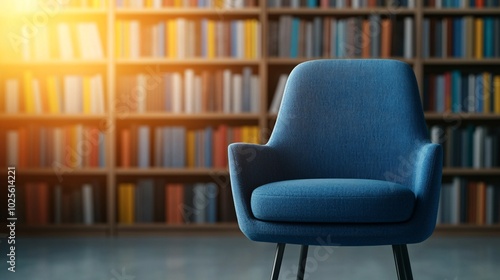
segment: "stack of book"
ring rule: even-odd
[[[464,17],[438,17],[424,18],[422,39],[423,45],[423,58],[434,57],[443,58],[447,57],[460,58],[472,58],[476,59],[500,57],[500,17],[493,17],[489,16],[479,17],[466,16]]]
[[[223,20],[205,19],[195,20],[182,18],[168,20],[154,24],[145,23],[138,20],[117,20],[115,26],[116,47],[115,52],[118,58],[160,57],[175,58],[192,58],[196,57],[209,58],[228,58],[255,59],[261,56],[260,42],[261,38],[261,28],[260,23],[257,19],[234,20]]]
[[[500,129],[496,127],[477,126],[469,125],[462,128],[455,126],[446,127],[436,126],[431,126],[431,138],[434,143],[442,143],[444,150],[444,166],[448,167],[481,168],[500,167]]]
[[[4,139],[5,146],[2,147],[4,152],[0,153],[0,161],[5,163],[10,166],[44,168],[64,168],[105,167],[105,134],[93,126],[76,125],[59,127],[49,127],[30,125],[31,126],[18,128],[0,132],[0,138]]]
[[[117,200],[118,204],[118,223],[124,224],[143,223],[154,223],[181,224],[190,223],[201,224],[221,222],[232,222],[236,221],[233,203],[229,187],[224,187],[218,186],[214,183],[195,183],[191,184],[169,183],[160,179],[142,178],[134,182],[119,183],[117,192],[118,196]]]
[[[5,113],[32,113],[39,114],[46,113],[53,114],[62,113],[75,114],[79,113],[90,114],[104,114],[105,108],[103,79],[101,74],[88,76],[72,75],[67,75],[60,77],[49,75],[45,79],[33,77],[32,72],[24,72],[22,88],[18,80],[14,79],[8,79],[5,83],[5,87],[4,96],[0,100]]]
[[[351,8],[356,9],[363,8],[386,7],[393,9],[395,8],[402,7],[415,8],[415,0],[402,0],[398,1],[388,0],[268,0],[267,3],[268,7],[277,7],[275,8],[285,7],[300,8],[298,7],[317,8]]]
[[[300,18],[291,16],[282,16],[277,20],[269,20],[269,57],[288,57],[292,58],[303,57],[309,58],[314,57],[355,57],[372,58],[385,57],[403,57],[409,59],[414,57],[414,19],[410,17],[397,17],[393,20],[388,18],[383,18],[375,14],[368,18],[358,17],[339,18],[327,17]],[[398,40],[391,39],[398,38]]]
[[[240,8],[257,7],[257,1],[255,0],[189,0],[116,0],[116,7],[121,8],[188,8],[217,8],[221,9],[236,8]]]
[[[95,182],[91,184],[87,183],[80,185],[65,186],[59,185],[50,186],[47,182],[28,182],[23,187],[18,189],[24,198],[21,202],[20,213],[19,219],[30,225],[59,224],[83,224],[90,225],[105,222],[105,217],[103,202],[103,196],[105,192],[99,184]]]
[[[208,112],[223,113],[260,113],[260,77],[256,75],[250,67],[244,67],[241,73],[229,69],[212,71],[208,70],[196,71],[192,69],[187,69],[183,72],[170,72],[151,75],[145,73],[132,76],[123,76],[119,78],[118,88],[121,98],[117,105],[117,112],[121,114],[132,112],[142,113],[156,111],[178,113],[204,113]]]
[[[462,112],[473,113],[491,113],[500,114],[500,75],[489,72],[477,73],[465,72],[458,70],[449,71],[441,74],[428,74],[424,76],[424,84],[423,88],[424,94],[424,109],[428,111],[441,112],[451,112],[458,113]]]
[[[156,127],[152,128],[147,125],[132,125],[130,128],[121,130],[120,152],[120,166],[125,167],[138,167],[145,168],[154,166],[168,168],[202,167],[211,168],[213,167],[222,168],[227,166],[227,144],[234,142],[259,143],[258,127],[254,126],[232,127],[221,125],[215,128],[211,127],[207,127],[202,129],[188,129],[182,126],[166,127]],[[150,136],[154,132],[153,138]]]
[[[444,183],[442,186],[437,224],[463,224],[490,225],[500,223],[500,185],[488,184],[482,181],[469,181],[459,177],[455,177],[451,183]]]

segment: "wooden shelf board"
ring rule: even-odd
[[[248,113],[236,114],[212,113],[187,114],[181,113],[180,114],[174,113],[146,113],[142,114],[138,113],[133,113],[129,114],[125,114],[122,120],[118,114],[117,116],[117,121],[127,121],[131,119],[136,120],[256,120],[256,122],[259,118],[259,114]]]
[[[228,174],[228,170],[225,168],[163,168],[154,167],[150,168],[116,168],[116,175],[141,176],[153,175],[172,176],[206,176],[213,175]]]
[[[93,236],[104,236],[108,235],[110,227],[108,224],[95,224],[91,225],[77,224],[63,224],[33,225],[20,224],[17,226],[19,235],[38,236],[46,235],[55,236],[61,235],[65,236],[69,234],[72,236],[78,235]]]
[[[273,58],[268,58],[267,60],[270,65],[295,65],[306,61],[322,59],[335,59],[337,58],[328,57],[324,57],[304,58],[283,58],[271,57]],[[412,64],[416,61],[413,59],[408,59],[396,57],[391,57],[393,58],[387,58],[405,62],[409,64]],[[350,58],[340,58],[343,59],[352,59]],[[364,59],[362,58],[353,58],[356,59]]]
[[[461,58],[424,58],[423,61],[424,66],[427,65],[496,65],[500,65],[500,58],[485,58],[481,59]]]
[[[63,176],[80,175],[107,175],[109,171],[107,168],[78,168],[72,169],[68,167],[63,174]],[[52,175],[57,176],[56,171],[52,168],[25,168],[17,167],[15,172],[23,176],[26,175]],[[6,170],[6,168],[3,169]]]
[[[260,14],[260,8],[227,9],[223,8],[162,8],[158,9],[154,8],[144,8],[140,9],[132,8],[118,8],[114,11],[116,15],[165,15],[180,16],[191,15],[214,16],[230,15],[239,16],[256,16]]]
[[[171,225],[163,223],[157,223],[153,224],[132,224],[128,225],[122,224],[117,224],[117,231],[118,235],[151,234],[159,234],[163,235],[167,234],[198,235],[225,235],[229,234],[232,235],[236,234],[240,235],[242,234],[236,223],[227,223],[205,224],[191,224]]]
[[[447,167],[443,168],[443,175],[446,176],[465,176],[469,175],[492,176],[500,176],[500,168],[483,168],[479,169],[469,168],[445,168]]]
[[[75,121],[96,121],[103,120],[107,119],[107,115],[101,114],[97,115],[83,114],[45,114],[47,113],[41,114],[32,114],[24,113],[12,114],[2,113],[0,115],[0,119],[5,120],[14,121],[12,120],[29,121],[46,121],[48,120],[59,121],[57,120],[66,121],[70,120]]]
[[[500,14],[500,8],[424,8],[423,10],[423,14],[424,16],[429,15],[437,15],[441,16],[446,15],[465,15],[463,14],[472,15],[496,15]]]
[[[416,13],[416,9],[403,8],[390,8],[386,7],[368,8],[361,8],[357,9],[349,8],[343,8],[339,9],[335,8],[313,8],[302,7],[298,8],[268,8],[267,13],[270,15],[340,15],[344,16],[359,15],[369,15],[373,14],[392,15],[412,15]]]
[[[249,65],[258,65],[261,61],[258,59],[249,59],[227,58],[191,58],[181,59],[159,58],[140,58],[134,59],[116,58],[116,66],[127,65],[240,65],[244,66]]]
[[[429,113],[425,113],[425,116],[426,120],[438,120],[436,121],[443,120],[455,120],[459,119],[464,120],[480,120],[478,121],[487,120],[500,120],[500,114],[496,114],[468,113],[441,113],[427,112]]]
[[[108,229],[109,225],[104,223],[99,223],[101,224],[92,224],[88,225],[84,224],[53,224],[39,225],[35,225],[19,224],[19,228],[25,230],[104,230]]]

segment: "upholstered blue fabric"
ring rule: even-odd
[[[279,222],[332,223],[376,223],[403,222],[409,219],[413,211],[415,196],[409,188],[396,183],[378,180],[354,179],[301,179],[297,180],[288,180],[269,183],[259,187],[254,190],[251,197],[251,207],[253,215],[259,220]]]
[[[392,60],[317,60],[303,63],[294,68],[287,82],[283,99],[273,132],[268,143],[264,145],[237,143],[229,146],[229,165],[233,195],[240,229],[251,240],[267,242],[318,245],[372,245],[405,244],[421,242],[430,236],[435,226],[440,187],[442,163],[442,151],[440,145],[430,144],[414,74],[410,66],[404,63]],[[254,190],[268,183],[289,180],[323,178],[363,179],[389,181],[402,185],[413,192],[415,200],[411,217],[404,222],[384,223],[360,223],[270,222],[257,219],[252,212],[251,199]]]

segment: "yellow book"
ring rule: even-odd
[[[148,8],[152,8],[153,6],[153,1],[151,0],[147,0],[146,3],[146,7]]]
[[[212,20],[208,20],[207,27],[207,41],[208,39],[207,46],[207,52],[208,58],[215,58],[215,22]]]
[[[102,5],[101,0],[92,0],[92,8],[102,8]]]
[[[28,71],[24,73],[24,91],[25,111],[27,113],[35,113],[35,108],[33,90],[33,76],[32,72]]]
[[[495,109],[495,113],[500,114],[500,75],[496,75],[494,79],[494,93]]]
[[[247,143],[251,142],[250,141],[250,127],[248,126],[243,126],[241,129],[241,138],[242,142]]]
[[[257,56],[257,45],[256,47],[257,39],[257,22],[256,20],[252,20],[251,25],[251,42],[250,47],[251,45],[251,50],[250,55],[251,53],[251,58],[256,58]]]
[[[48,101],[49,113],[54,113],[52,114],[60,113],[59,98],[57,90],[57,81],[55,76],[48,76],[47,79],[47,85]]]
[[[124,21],[123,24],[123,56],[121,57],[130,58],[131,54],[131,50],[130,41],[131,34],[130,21]],[[139,42],[135,42],[133,43],[137,43]]]
[[[118,222],[119,224],[124,223],[125,219],[125,211],[126,207],[125,202],[125,183],[124,185],[123,183],[118,185]]]
[[[248,59],[249,57],[250,59],[250,49],[251,49],[250,45],[251,41],[250,36],[250,22],[249,20],[245,20],[244,23],[244,58]]]
[[[491,101],[492,97],[491,90],[491,77],[490,73],[486,72],[484,73],[483,74],[483,113],[491,113]]]
[[[183,0],[174,0],[174,7],[183,7]]]
[[[483,36],[484,26],[484,22],[482,18],[476,18],[475,21],[475,33],[474,31],[475,37],[475,59],[479,59],[483,58],[483,42],[484,38]]]
[[[196,147],[195,135],[195,131],[193,130],[189,130],[187,133],[187,167],[192,168],[194,168],[196,166],[195,161],[196,163],[195,145]]]
[[[92,95],[91,88],[91,79],[89,76],[85,76],[84,78],[83,76],[83,113],[86,114],[90,114],[91,112],[91,93]]]
[[[119,20],[118,19],[115,23],[115,55],[118,59],[119,58],[123,57],[123,21]]]
[[[126,223],[132,224],[135,220],[135,206],[136,208],[135,201],[135,185],[133,184],[128,184],[127,187],[127,213],[126,217],[127,217]]]
[[[258,144],[260,143],[259,138],[260,140],[259,130],[258,126],[253,126],[252,131],[252,143]]]
[[[177,24],[176,20],[169,20],[168,23],[168,41],[167,39],[168,47],[168,53],[169,53],[168,57],[171,58],[176,58],[177,56],[177,41],[176,43],[177,35]]]

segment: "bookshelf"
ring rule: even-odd
[[[453,70],[476,71],[485,67],[495,73],[500,63],[500,57],[482,58],[425,57],[423,44],[425,33],[423,23],[426,18],[456,17],[471,16],[475,17],[498,16],[500,7],[468,8],[437,8],[424,5],[423,1],[403,1],[415,3],[415,7],[373,7],[369,8],[297,7],[271,7],[267,5],[273,1],[248,1],[256,5],[250,7],[236,8],[206,7],[202,8],[190,7],[135,8],[115,7],[115,0],[99,1],[104,5],[97,8],[83,7],[62,7],[47,25],[54,26],[58,23],[96,22],[104,54],[101,58],[85,59],[76,55],[70,59],[63,59],[53,54],[46,58],[23,59],[4,47],[0,62],[1,69],[10,69],[0,79],[2,93],[6,80],[16,78],[22,82],[24,72],[29,71],[42,79],[48,74],[63,76],[67,74],[82,75],[103,75],[104,113],[95,114],[73,113],[6,113],[4,107],[0,108],[0,119],[5,120],[0,126],[2,130],[31,125],[53,127],[81,124],[97,126],[106,133],[105,142],[105,167],[72,168],[63,174],[65,180],[77,186],[95,179],[103,190],[100,207],[104,209],[104,221],[88,225],[81,223],[69,223],[27,224],[19,227],[22,232],[28,234],[80,234],[103,235],[164,234],[218,234],[239,232],[235,222],[219,221],[213,224],[205,223],[170,224],[165,222],[141,223],[119,223],[119,185],[126,183],[135,183],[140,180],[151,179],[156,183],[161,180],[185,184],[215,182],[224,193],[219,193],[217,204],[222,204],[222,199],[229,191],[229,174],[225,167],[164,167],[154,165],[154,128],[180,126],[190,130],[199,130],[211,126],[215,128],[222,125],[230,127],[257,126],[260,132],[259,142],[264,143],[272,130],[277,115],[268,111],[273,99],[279,76],[288,73],[295,65],[310,59],[330,57],[328,51],[314,57],[269,55],[271,39],[269,30],[271,24],[286,16],[302,20],[306,24],[316,18],[325,19],[357,20],[359,25],[369,20],[374,15],[379,15],[381,20],[388,19],[392,21],[410,19],[413,32],[411,56],[390,54],[389,58],[398,59],[413,66],[421,91],[427,74]],[[201,111],[193,113],[153,110],[140,113],[130,109],[125,113],[116,109],[124,92],[120,90],[121,78],[147,72],[149,67],[160,73],[178,72],[183,76],[188,68],[200,75],[204,71],[230,70],[234,74],[242,74],[243,68],[250,68],[259,79],[259,108],[253,112],[241,112]],[[261,53],[254,58],[223,56],[208,57],[192,56],[181,57],[142,55],[131,57],[117,56],[116,23],[120,21],[136,21],[149,25],[180,18],[196,22],[202,19],[217,21],[257,20],[262,30],[257,37]],[[132,126],[150,126],[150,167],[122,166],[122,144],[121,132]],[[429,126],[468,125],[498,127],[500,113],[452,113],[427,111],[425,117]],[[496,184],[500,189],[500,166],[486,168],[458,167],[444,167],[442,180],[447,183],[457,177]],[[500,225],[479,225],[467,223],[438,225],[436,232],[446,234],[500,234]],[[35,167],[18,167],[19,185],[29,181],[59,184],[51,166]],[[39,10],[35,9],[21,15],[30,18]],[[218,205],[218,219],[224,208]],[[1,31],[8,30],[9,26],[0,26]],[[354,57],[363,57],[362,52]]]

